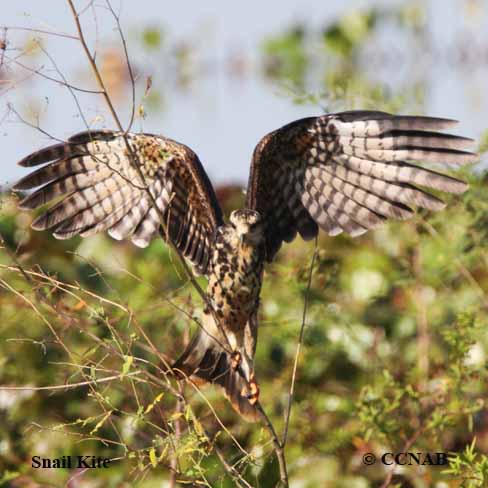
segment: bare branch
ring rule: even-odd
[[[55,390],[64,390],[72,388],[77,388],[83,386],[91,385],[95,385],[101,383],[122,379],[127,376],[135,376],[141,374],[141,370],[125,374],[119,374],[111,376],[98,379],[85,381],[76,383],[71,383],[60,385],[45,386],[41,387],[27,386],[0,386],[0,391],[4,390],[9,391],[22,391],[26,390],[30,391]]]
[[[32,128],[37,130],[48,137],[49,138],[58,142],[65,142],[65,141],[54,136],[43,129],[37,123],[37,125],[30,122],[23,118],[9,102],[7,105],[9,112],[13,113],[22,123]]]
[[[277,434],[272,423],[269,418],[264,411],[260,403],[257,401],[257,407],[261,417],[271,435],[275,453],[278,460],[280,475],[280,482],[284,488],[288,488],[289,484],[288,477],[285,454],[284,449],[284,445],[280,442]]]
[[[131,95],[132,99],[131,104],[131,114],[128,126],[125,132],[127,133],[130,132],[132,126],[134,121],[135,113],[135,81],[133,72],[129,56],[128,51],[126,40],[121,27],[120,21],[120,17],[114,10],[110,2],[110,0],[106,0],[106,3],[115,20],[117,24],[117,28],[123,47],[128,71],[131,82]]]
[[[5,59],[14,64],[31,73],[38,75],[43,78],[50,81],[54,82],[63,86],[66,86],[73,90],[85,93],[94,94],[102,94],[101,91],[85,89],[72,85],[68,83],[64,80],[60,80],[49,76],[42,72],[43,65],[37,69],[31,68],[20,62],[15,58],[10,57],[5,54]]]
[[[50,31],[39,29],[23,27],[13,26],[0,26],[0,29],[9,30],[13,30],[33,32],[33,33],[42,34],[70,39],[78,41],[79,39],[75,36],[70,35],[65,33],[61,33],[53,31]]]
[[[45,55],[46,55],[57,72],[62,79],[64,84],[69,91],[72,96],[77,107],[79,113],[87,129],[89,129],[88,123],[85,117],[79,101],[75,93],[75,88],[67,82],[66,78],[62,72],[58,67],[54,59],[47,50],[40,46],[40,48]]]
[[[296,349],[291,381],[289,393],[285,425],[282,443],[283,449],[286,444],[287,440],[294,391],[301,348],[303,341],[306,322],[306,318],[308,306],[308,302],[311,285],[313,270],[317,254],[317,238],[315,238],[314,244],[314,248],[309,270],[307,287],[305,292],[302,319],[299,337]]]

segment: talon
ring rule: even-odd
[[[252,406],[253,405],[258,401],[260,392],[259,387],[255,378],[252,376],[249,382],[250,392],[247,396],[247,397]]]
[[[242,361],[242,357],[240,352],[239,351],[235,351],[232,353],[231,360],[231,367],[235,370],[237,370],[240,365]]]

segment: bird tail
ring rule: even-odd
[[[255,403],[256,399],[255,395],[257,390],[251,391],[249,386],[256,385],[252,368],[249,368],[244,355],[241,356],[243,368],[236,368],[233,364],[233,359],[216,340],[203,330],[198,330],[183,353],[172,365],[173,370],[181,377],[188,377],[193,376],[206,382],[220,385],[224,390],[226,396],[236,411],[248,421],[252,422],[257,420],[258,412]]]

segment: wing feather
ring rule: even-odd
[[[316,237],[319,227],[331,236],[344,231],[355,236],[377,227],[387,218],[404,219],[413,215],[412,206],[438,211],[444,208],[445,203],[426,189],[459,194],[467,189],[467,184],[456,178],[419,165],[417,163],[459,165],[473,163],[478,155],[466,150],[475,142],[471,139],[441,132],[456,125],[454,120],[430,117],[393,115],[376,111],[350,111],[295,121],[265,136],[259,143],[254,152],[249,181],[246,206],[265,215],[267,254],[269,260],[273,259],[282,242],[299,233],[306,238]]]
[[[25,167],[43,165],[20,180],[15,186],[15,191],[35,189],[19,203],[22,209],[36,209],[55,200],[55,204],[49,207],[33,222],[32,227],[38,230],[50,229],[57,239],[66,239],[76,235],[87,236],[106,231],[116,239],[131,239],[137,246],[144,247],[159,234],[170,240],[195,267],[198,272],[207,273],[215,229],[223,223],[222,214],[212,187],[197,156],[187,147],[168,138],[146,134],[127,134],[128,142],[137,159],[140,170],[144,177],[142,181],[128,154],[127,147],[121,133],[109,131],[92,131],[77,134],[69,139],[67,143],[59,143],[36,152],[21,160],[19,164]],[[154,199],[149,197],[148,190]]]

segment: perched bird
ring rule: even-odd
[[[78,235],[89,236],[105,230],[115,239],[131,239],[136,246],[144,247],[159,234],[174,246],[208,281],[202,326],[173,367],[178,373],[221,385],[236,410],[248,420],[256,419],[259,390],[253,364],[257,338],[259,298],[265,263],[273,260],[283,242],[291,242],[298,233],[305,241],[314,238],[320,229],[332,236],[344,232],[356,237],[389,219],[406,219],[414,213],[410,205],[436,211],[445,207],[443,201],[419,187],[459,194],[467,190],[467,184],[456,178],[413,164],[417,162],[461,165],[473,162],[478,155],[465,150],[474,140],[440,132],[455,125],[453,120],[416,116],[397,116],[375,111],[350,111],[297,120],[263,137],[253,154],[245,208],[231,213],[229,222],[225,223],[212,186],[196,154],[186,146],[163,136],[129,133],[124,140],[123,133],[103,130],[83,132],[72,137],[66,142],[47,147],[24,158],[19,164],[26,167],[43,165],[23,178],[15,186],[16,191],[38,188],[20,201],[21,209],[35,209],[56,199],[31,225],[36,230],[50,229],[59,240]]]

